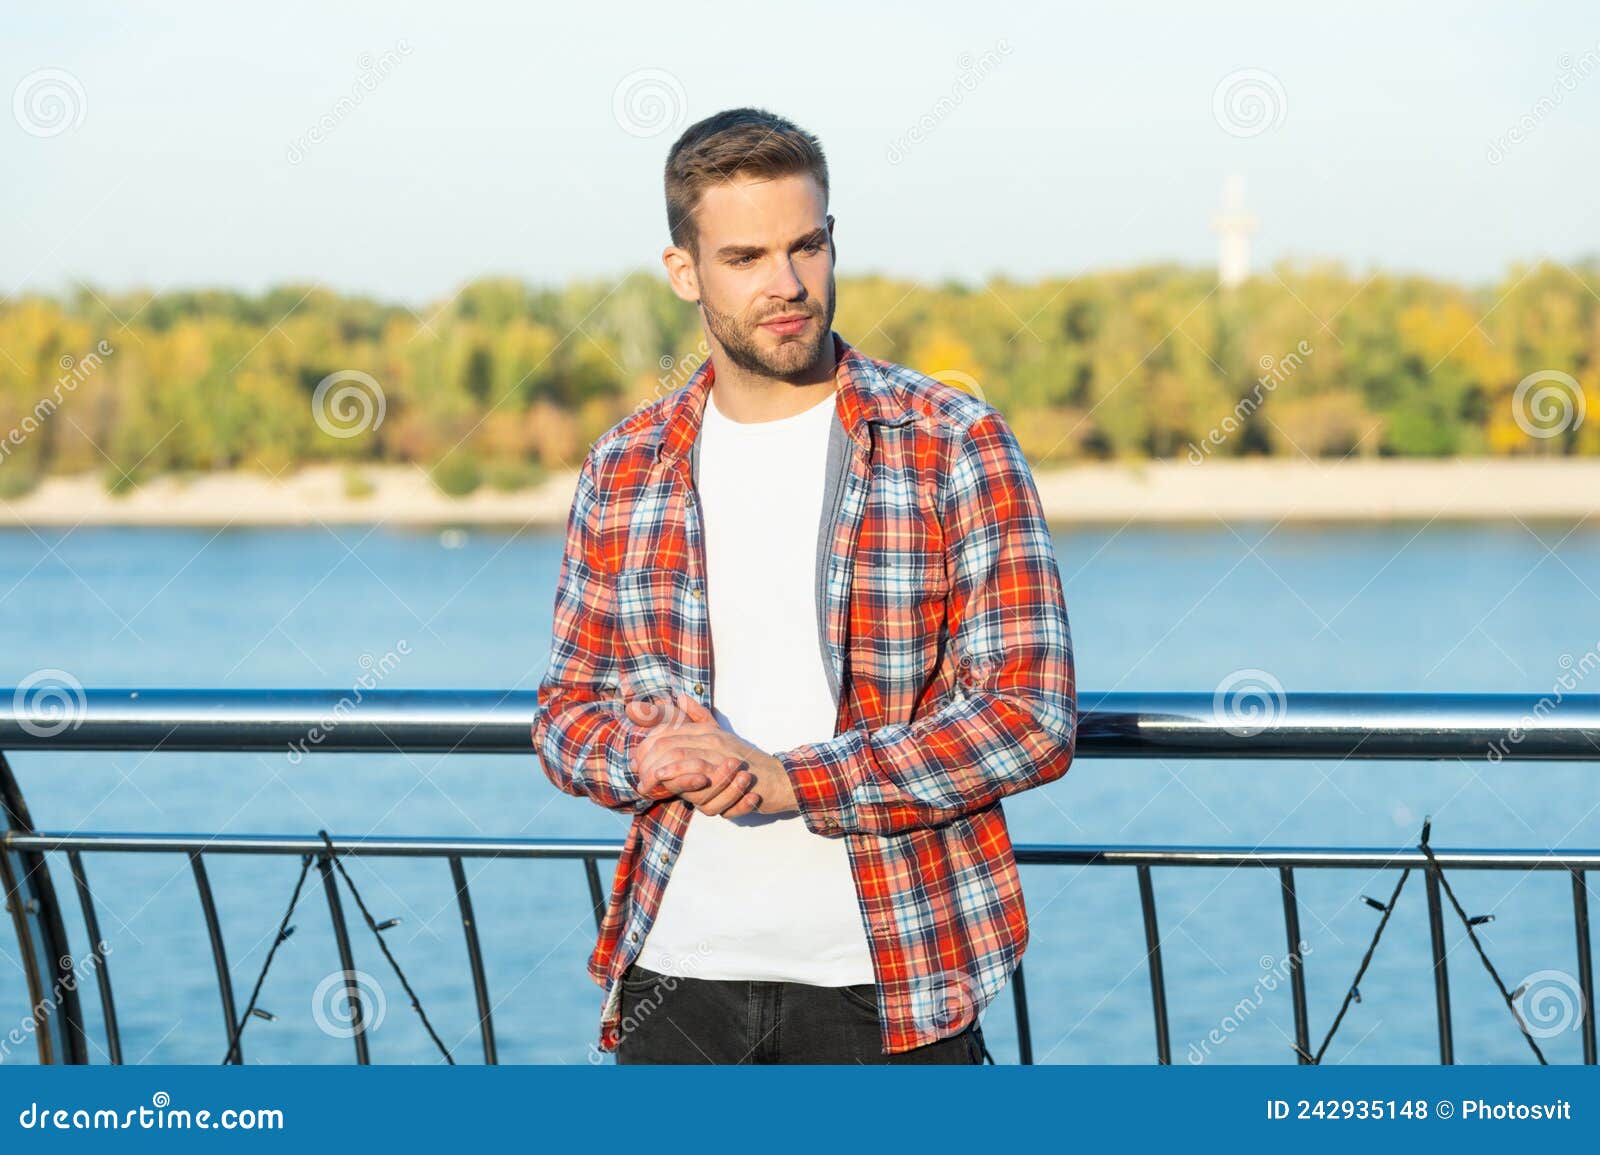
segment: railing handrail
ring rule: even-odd
[[[344,854],[448,859],[467,946],[485,1062],[497,1062],[489,991],[463,861],[474,856],[581,860],[598,929],[607,903],[597,861],[620,854],[618,840],[416,837],[315,838],[305,834],[53,832],[36,830],[5,752],[12,750],[241,751],[530,754],[537,691],[84,689],[70,682],[0,690],[0,873],[34,1007],[46,1008],[35,1032],[42,1061],[88,1062],[89,1047],[61,905],[51,881],[48,855],[65,852],[91,944],[101,941],[83,855],[93,853],[174,853],[188,857],[209,936],[232,1063],[243,1062],[239,1036],[252,1008],[238,1014],[220,918],[204,860],[213,854],[304,855],[301,879],[316,860],[345,974],[352,974],[351,943],[332,867]],[[1265,687],[1241,683],[1227,693],[1080,693],[1077,754],[1093,758],[1600,761],[1600,695],[1286,693],[1268,680]],[[1017,845],[1020,864],[1132,867],[1138,879],[1159,1063],[1172,1061],[1153,867],[1251,867],[1277,870],[1294,1008],[1296,1062],[1318,1063],[1346,1008],[1339,1011],[1320,1048],[1312,1052],[1294,872],[1299,868],[1360,868],[1402,871],[1389,904],[1364,898],[1383,912],[1363,972],[1410,870],[1424,873],[1442,1064],[1454,1062],[1443,891],[1471,934],[1473,922],[1446,888],[1444,868],[1558,870],[1570,873],[1585,1063],[1598,1062],[1586,871],[1600,869],[1600,850],[1214,846]],[[110,1060],[121,1062],[120,1036],[108,969],[98,947],[92,947]],[[1026,985],[1020,963],[1011,976],[1020,1062],[1033,1062]],[[365,1031],[356,1031],[356,1061],[369,1062]],[[1516,1022],[1541,1062],[1544,1057],[1518,1015]]]
[[[14,851],[45,853],[63,852],[184,853],[270,855],[320,854],[331,846],[337,855],[354,857],[441,857],[578,860],[618,857],[623,846],[621,839],[578,839],[412,836],[329,836],[329,843],[310,835],[48,831],[0,832],[0,844]],[[1025,865],[1244,867],[1309,868],[1424,868],[1430,860],[1415,847],[1320,847],[1165,844],[1017,844],[1013,848],[1018,862]],[[1441,868],[1464,869],[1600,870],[1600,848],[1561,850],[1531,849],[1433,848],[1433,859]]]
[[[1083,757],[1414,760],[1488,758],[1498,761],[1560,760],[1600,762],[1600,694],[1256,693],[1242,690],[1232,693],[1080,693],[1077,751]],[[343,752],[529,754],[537,691],[272,689],[240,690],[69,688],[43,696],[26,687],[0,690],[0,750],[297,751],[302,754]]]

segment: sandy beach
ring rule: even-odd
[[[1058,524],[1191,523],[1251,520],[1322,521],[1580,519],[1600,509],[1600,460],[1469,460],[1350,461],[1323,464],[1306,461],[1215,460],[1196,465],[1183,460],[1132,465],[1097,464],[1035,473],[1048,518]],[[512,493],[483,489],[464,499],[449,498],[435,489],[421,470],[405,466],[362,467],[359,472],[371,493],[349,496],[344,466],[318,464],[275,480],[248,472],[154,479],[123,495],[108,495],[98,475],[50,478],[25,497],[0,502],[0,525],[37,527],[91,525],[190,526],[346,524],[564,526],[573,492],[575,473],[558,474],[539,488]]]

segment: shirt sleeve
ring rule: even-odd
[[[990,412],[971,425],[952,465],[940,503],[951,579],[945,627],[959,665],[955,693],[939,708],[911,722],[848,732],[776,754],[791,779],[800,812],[809,830],[828,837],[853,832],[888,834],[950,822],[1008,795],[1053,781],[1065,774],[1074,755],[1077,721],[1074,662],[1064,594],[1053,546],[1033,477],[1011,430],[997,412]]]
[[[634,753],[645,731],[626,719],[620,688],[615,578],[600,565],[597,528],[600,505],[595,475],[595,454],[592,447],[581,470],[567,525],[564,557],[557,585],[553,618],[553,640],[549,663],[538,689],[532,741],[547,777],[565,793],[588,798],[610,809],[643,812],[659,800],[639,794],[633,769]]]

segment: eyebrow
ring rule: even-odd
[[[719,248],[715,254],[719,258],[762,255],[767,251],[764,247],[757,245],[727,245]],[[804,246],[817,241],[827,241],[827,226],[820,226],[791,243],[790,249]]]

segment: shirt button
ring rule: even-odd
[[[700,587],[697,586],[692,588],[691,595],[694,599],[699,600],[703,598],[703,593]]]
[[[659,855],[659,861],[661,864],[665,864],[669,862],[669,856],[666,852]]]
[[[697,682],[693,688],[694,692],[698,695],[704,693],[704,684]]]
[[[629,937],[630,941],[637,942],[639,938],[638,931],[630,932]]]

